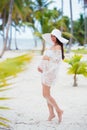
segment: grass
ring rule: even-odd
[[[87,54],[87,49],[83,48],[81,49],[73,50],[71,51],[79,54]]]

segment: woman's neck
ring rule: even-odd
[[[54,47],[58,45],[58,43],[54,43],[53,47],[54,45]]]

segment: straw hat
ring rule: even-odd
[[[64,43],[68,43],[68,40],[62,37],[62,34],[60,30],[56,29],[55,29],[50,33],[48,33],[42,34],[42,38],[48,43],[53,43],[53,41],[51,39],[51,35],[55,36],[60,42]]]

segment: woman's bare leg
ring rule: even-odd
[[[49,114],[48,121],[51,121],[55,116],[54,112],[53,107],[48,101],[47,103],[49,111]]]
[[[47,101],[47,105],[49,110],[49,114],[48,121],[51,121],[55,116],[53,106],[48,102],[50,101]],[[46,91],[47,95],[50,95],[50,88],[49,86],[49,91]]]
[[[59,120],[60,123],[62,119],[62,117],[63,111],[61,110],[54,99],[50,94],[50,87],[47,86],[43,84],[43,95],[46,99],[48,103],[49,102],[50,105],[54,107],[57,113]],[[51,109],[52,111],[52,108]]]

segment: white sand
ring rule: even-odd
[[[12,89],[8,91],[2,93],[3,96],[9,96],[15,98],[13,99],[8,101],[4,101],[4,105],[2,102],[3,105],[9,106],[14,109],[7,111],[2,112],[2,115],[6,115],[4,116],[11,120],[12,120],[11,127],[11,129],[9,130],[87,130],[87,78],[86,78],[82,76],[78,76],[78,87],[73,87],[73,76],[71,75],[67,75],[67,69],[68,65],[66,63],[62,62],[59,72],[58,80],[55,86],[51,90],[53,96],[56,100],[59,105],[64,111],[63,117],[63,121],[59,124],[58,125],[58,121],[57,117],[55,118],[50,122],[46,121],[48,117],[48,109],[46,105],[46,102],[42,95],[42,89],[41,85],[40,74],[37,70],[37,66],[41,57],[39,56],[35,56],[31,63],[28,66],[27,70],[18,75],[19,76],[11,81],[15,83],[12,86],[11,84]],[[0,129],[1,130],[2,130],[2,128]]]

